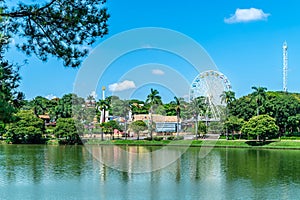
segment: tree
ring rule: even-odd
[[[220,95],[221,99],[221,103],[225,103],[226,105],[226,117],[225,121],[227,118],[229,113],[228,109],[229,111],[229,107],[231,104],[235,99],[235,93],[232,91],[222,91],[224,92]],[[228,140],[228,130],[226,126],[226,136]]]
[[[76,144],[81,143],[81,141],[79,135],[83,130],[83,128],[82,124],[77,122],[72,118],[59,118],[56,123],[56,127],[54,131],[55,134],[57,138],[65,138],[65,142],[68,144]]]
[[[88,53],[86,46],[92,45],[98,37],[102,37],[108,33],[108,28],[107,21],[109,17],[107,10],[104,6],[105,0],[87,0],[83,1],[79,0],[49,0],[48,2],[39,4],[27,4],[21,3],[16,7],[10,8],[8,3],[4,4],[0,13],[0,17],[6,21],[5,26],[0,26],[0,32],[5,32],[2,43],[10,40],[8,39],[18,36],[23,40],[16,46],[27,55],[35,54],[41,61],[46,61],[49,55],[62,59],[65,66],[76,67],[80,65],[82,57],[86,56]]]
[[[232,140],[233,138],[233,133],[235,132],[239,132],[244,124],[246,122],[241,118],[239,118],[235,116],[231,116],[227,118],[224,124],[224,126],[227,132],[228,131],[232,133]],[[241,137],[241,134],[240,135]]]
[[[130,125],[130,127],[133,131],[135,133],[138,135],[137,140],[139,140],[139,135],[140,131],[143,131],[147,129],[147,126],[145,122],[141,120],[139,120],[132,122]]]
[[[48,104],[49,100],[47,98],[40,96],[38,96],[34,98],[30,103],[34,111],[34,113],[36,116],[41,115],[47,114],[49,112],[48,108],[49,110],[49,102]]]
[[[265,87],[257,87],[254,86],[251,88],[255,91],[252,94],[256,102],[257,106],[257,115],[259,115],[259,108],[262,106],[266,99],[266,92],[267,88]]]
[[[235,99],[235,92],[231,91],[222,91],[224,92],[220,95],[221,99],[221,103],[226,103],[224,104],[230,105]]]
[[[189,105],[189,111],[192,113],[195,120],[195,133],[197,138],[198,136],[198,118],[201,113],[202,115],[206,114],[207,108],[206,101],[205,97],[201,96],[192,100]]]
[[[114,120],[109,120],[111,121],[101,123],[101,125],[100,125],[102,128],[102,132],[106,134],[111,134],[111,135],[113,134],[115,129],[120,130],[121,130],[121,128],[118,122]]]
[[[179,98],[175,96],[174,99],[175,100],[170,103],[173,105],[176,112],[177,122],[177,137],[179,137],[179,123],[181,115],[181,101],[183,101],[183,98]]]
[[[65,94],[62,98],[58,100],[57,106],[55,107],[55,111],[56,119],[59,118],[69,118],[73,117],[77,119],[77,120],[81,120],[82,119],[82,115],[81,115],[77,112],[80,111],[85,103],[85,102],[84,98],[80,97],[79,97],[75,94],[71,94]]]
[[[202,134],[204,136],[207,132],[207,127],[205,123],[201,121],[199,121],[198,124],[197,135],[201,136],[200,135]]]
[[[132,114],[145,114],[149,113],[149,105],[146,105],[145,102],[144,102],[140,100],[135,99],[131,99],[130,101],[129,99],[129,102],[131,109]]]
[[[278,133],[279,129],[275,122],[275,119],[271,117],[268,115],[259,115],[253,117],[247,122],[243,125],[241,131],[249,136],[256,136],[258,142],[261,138],[265,139],[267,137],[273,137]]]
[[[300,114],[297,114],[293,116],[289,116],[287,120],[287,127],[290,133],[299,132],[300,128]]]
[[[154,106],[157,106],[162,104],[161,96],[159,96],[159,92],[155,89],[151,88],[150,94],[147,96],[146,103],[150,105],[149,111],[150,119],[150,125],[149,123],[150,129],[150,138],[152,138],[152,127],[153,121],[152,116],[154,108]]]
[[[253,101],[253,97],[251,95],[247,95],[235,100],[229,105],[228,106],[229,116],[235,116],[239,118],[243,118],[246,122],[247,121],[252,117],[256,115],[257,115],[257,107],[256,102]]]
[[[17,65],[16,67],[3,58],[2,54],[3,52],[1,48],[0,50],[0,122],[5,123],[7,123],[13,121],[13,114],[17,112],[17,109],[21,107],[23,103],[22,102],[24,98],[24,94],[20,92],[16,91],[19,85],[20,77],[18,73],[19,68]]]
[[[120,116],[124,117],[125,121],[124,123],[125,139],[127,139],[127,122],[129,118],[129,112],[131,111],[131,107],[129,101],[127,100],[123,100],[122,102],[121,100],[121,105],[122,109],[121,110],[121,114]]]
[[[289,123],[288,119],[289,117],[297,115],[300,111],[300,102],[298,98],[294,95],[289,93],[281,92],[268,92],[267,95],[267,99],[264,105],[265,113],[269,114],[272,117],[276,119],[276,124],[279,126],[281,134],[287,132],[289,127]]]
[[[16,119],[16,122],[12,123],[8,128],[7,132],[5,136],[8,142],[13,143],[40,143],[42,142],[41,138],[45,128],[43,120],[35,116],[33,112],[29,110],[30,111],[21,110],[15,115]]]
[[[106,117],[105,115],[107,110],[109,110],[111,106],[110,107],[110,103],[108,99],[104,99],[106,100],[99,100],[96,104],[96,110],[98,115],[101,115],[99,116],[100,120],[100,124],[101,123],[105,122]]]

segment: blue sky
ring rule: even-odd
[[[298,10],[300,3],[296,0],[277,1],[257,0],[208,1],[196,0],[181,1],[161,0],[129,0],[125,1],[108,1],[107,6],[111,15],[109,22],[109,35],[96,42],[99,44],[114,35],[127,30],[145,27],[159,27],[174,30],[186,35],[196,41],[206,50],[222,73],[226,75],[238,97],[251,93],[251,86],[263,86],[275,91],[282,90],[282,44],[286,40],[289,47],[288,51],[289,55],[288,88],[289,92],[300,92],[300,67],[300,55],[300,14]],[[33,57],[28,58],[29,64],[21,68],[22,81],[19,89],[24,92],[28,100],[38,95],[45,96],[51,95],[60,97],[64,94],[72,92],[75,80],[79,69],[64,68],[61,62],[51,58],[46,64]],[[149,49],[148,51],[134,52],[124,55],[111,64],[100,80],[96,89],[98,94],[102,85],[107,87],[108,95],[112,93],[108,89],[116,88],[118,83],[124,81],[135,81],[123,76],[136,67],[151,63],[162,64],[183,75],[190,83],[197,72],[182,59],[170,54]],[[126,82],[132,85],[130,96],[136,98],[145,99],[151,87],[158,87],[165,101],[171,100],[174,96],[172,92],[162,86],[149,84],[140,88],[134,87],[131,82]],[[7,56],[13,60],[18,61],[25,56],[18,52],[13,51]],[[161,65],[147,67],[157,71],[156,75],[164,76],[165,74],[159,71]],[[98,58],[106,56],[106,54],[101,54]],[[143,79],[143,75],[139,75],[139,79]],[[174,83],[179,82],[175,78]],[[98,52],[94,49],[93,53]]]

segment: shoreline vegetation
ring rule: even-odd
[[[90,94],[86,99],[75,94],[67,94],[62,97],[50,100],[43,97],[37,97],[31,101],[24,100],[20,107],[15,109],[9,118],[0,122],[0,139],[9,144],[44,144],[59,145],[82,144],[81,138],[91,144],[146,145],[186,145],[198,147],[209,146],[219,147],[264,148],[292,148],[300,149],[300,143],[296,140],[300,140],[300,93],[265,92],[266,88],[260,88],[252,87],[256,90],[248,95],[235,100],[233,91],[222,92],[220,99],[227,104],[221,104],[216,107],[211,107],[208,103],[206,97],[200,96],[188,102],[181,98],[174,97],[174,101],[163,103],[158,91],[151,88],[150,93],[145,101],[137,100],[123,100],[116,96],[111,96],[103,100],[98,100]],[[213,114],[216,108],[220,111],[219,117]],[[108,139],[113,141],[105,141]]]
[[[121,145],[130,146],[176,146],[203,147],[226,148],[241,148],[264,149],[289,149],[300,150],[300,141],[294,140],[271,140],[265,141],[243,140],[228,140],[224,139],[214,140],[172,140],[174,141],[166,140],[157,141],[153,140],[152,141],[146,140],[108,140],[102,141],[98,139],[91,139],[84,144],[93,145],[118,145],[123,146]]]
[[[237,140],[217,139],[203,139],[193,140],[189,139],[185,140],[180,139],[178,140],[152,140],[142,139],[138,140],[134,139],[128,140],[120,139],[112,140],[90,139],[86,139],[82,138],[82,143],[77,143],[76,145],[103,145],[132,146],[164,146],[185,147],[189,146],[190,147],[196,147],[203,148],[201,147],[216,148],[237,148],[260,149],[271,149],[294,150],[300,150],[300,140],[290,139],[276,139],[263,141],[238,139]],[[57,139],[48,140],[45,144],[7,144],[4,140],[0,140],[0,145],[71,145],[67,143],[63,144]]]

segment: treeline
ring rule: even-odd
[[[146,130],[145,124],[143,127],[131,127],[126,124],[134,114],[159,114],[169,116],[177,116],[182,122],[187,121],[193,123],[197,123],[197,130],[193,133],[204,134],[208,131],[208,124],[203,123],[203,116],[211,117],[210,109],[206,97],[199,97],[190,102],[188,102],[181,98],[174,97],[174,100],[168,103],[162,103],[158,90],[151,90],[145,101],[135,99],[129,100],[123,100],[116,96],[111,96],[103,100],[96,99],[91,95],[85,98],[79,97],[74,94],[67,94],[60,98],[49,99],[39,96],[31,100],[25,100],[21,97],[14,101],[1,101],[0,136],[8,143],[44,143],[53,139],[58,139],[63,143],[73,144],[80,143],[80,134],[97,132],[112,133],[115,128],[126,132],[130,127],[133,130]],[[253,92],[236,100],[234,91],[226,91],[220,96],[222,103],[227,103],[219,106],[220,110],[225,111],[224,117],[220,119],[223,123],[221,128],[219,129],[221,134],[232,138],[236,137],[248,139],[270,139],[285,136],[297,136],[300,131],[300,94],[296,93],[275,92],[269,91],[265,88],[261,87],[253,87]],[[114,120],[107,122],[103,120],[110,116],[117,116],[124,118],[125,123],[120,124]],[[104,116],[106,112],[109,116]]]
[[[132,100],[122,100],[116,96],[112,96],[108,97],[104,100],[101,99],[97,100],[91,95],[86,98],[79,97],[75,94],[67,94],[60,98],[54,98],[50,100],[39,95],[32,100],[24,100],[22,97],[18,102],[18,106],[12,103],[3,102],[0,106],[4,111],[8,113],[4,118],[0,119],[0,136],[8,143],[44,143],[52,139],[59,139],[64,143],[72,144],[75,143],[80,143],[80,134],[88,133],[101,132],[112,134],[114,129],[125,130],[129,128],[114,121],[104,122],[110,116],[116,116],[122,117],[125,121],[129,120],[130,114],[147,114],[151,111],[163,115],[176,115],[178,110],[179,100],[183,106],[188,104],[182,99],[175,99],[169,103],[163,104],[158,91],[152,89],[146,100],[144,101],[134,99]],[[9,105],[9,110],[5,110],[5,105]],[[109,116],[105,116],[106,112]]]
[[[296,93],[292,93],[267,91],[267,88],[261,87],[253,87],[253,92],[238,99],[232,98],[227,104],[228,116],[225,123],[225,127],[229,133],[239,132],[241,135],[239,136],[252,139],[262,137],[262,139],[294,136],[298,136],[300,129],[300,94]]]

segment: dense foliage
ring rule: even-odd
[[[143,131],[147,129],[147,126],[145,122],[141,120],[138,120],[133,122],[130,124],[130,128],[134,131],[133,132],[137,134],[137,138],[139,141],[139,135],[140,131]]]
[[[79,138],[79,133],[82,133],[83,129],[82,124],[77,122],[72,118],[59,118],[57,121],[55,130],[55,134],[57,138],[63,138],[65,139],[64,143],[73,144],[77,143],[81,143],[80,136]]]
[[[22,110],[15,114],[16,120],[17,121],[8,126],[8,129],[6,134],[5,135],[7,142],[12,143],[41,143],[42,141],[42,134],[44,133],[44,129],[45,129],[43,120],[42,120],[35,116],[33,112],[31,111],[22,111]]]
[[[67,94],[60,98],[49,99],[39,96],[29,101],[20,100],[19,103],[15,103],[18,92],[13,92],[14,90],[10,88],[10,100],[5,101],[1,109],[5,109],[5,105],[9,105],[12,109],[6,111],[10,113],[10,117],[1,115],[0,126],[0,134],[10,142],[15,143],[28,143],[39,142],[38,136],[42,142],[44,130],[44,122],[37,117],[44,116],[49,116],[48,124],[52,124],[56,122],[56,128],[47,127],[46,135],[53,134],[58,138],[65,140],[68,143],[75,143],[79,142],[79,134],[97,133],[113,133],[114,129],[122,130],[126,132],[129,129],[137,134],[139,139],[139,133],[147,129],[150,134],[150,124],[140,121],[129,122],[135,118],[129,119],[136,114],[159,114],[177,116],[177,122],[184,121],[193,125],[187,130],[198,135],[204,135],[206,132],[220,134],[232,134],[233,139],[234,134],[238,133],[239,137],[256,139],[255,137],[262,139],[284,136],[297,135],[300,130],[300,94],[279,92],[266,92],[266,89],[257,88],[254,92],[246,96],[236,99],[233,92],[224,93],[221,97],[227,104],[226,109],[227,117],[219,121],[207,121],[211,115],[205,97],[199,97],[190,102],[183,101],[184,99],[175,97],[173,101],[166,103],[161,102],[161,98],[157,90],[151,90],[145,101],[139,100],[123,100],[116,96],[110,96],[103,100],[98,100],[91,96],[89,96],[85,99],[74,94]],[[118,116],[122,118],[122,126],[118,121],[112,120],[105,122],[100,121],[100,116],[102,111],[108,111],[110,118]],[[225,106],[219,108],[225,110]],[[11,78],[15,77],[13,72]],[[32,130],[32,134],[28,133]],[[40,125],[35,126],[35,123]],[[153,123],[152,130],[155,123]]]
[[[1,38],[1,43],[9,43],[10,39],[19,36],[20,41],[16,46],[27,55],[35,54],[40,59],[44,61],[51,55],[63,60],[65,66],[78,67],[83,59],[81,58],[87,55],[88,51],[85,47],[94,43],[97,37],[102,37],[108,33],[108,28],[107,21],[109,17],[107,10],[104,6],[105,0],[53,0],[42,3],[38,2],[31,4],[20,3],[12,8],[13,4],[4,2],[1,7],[0,16],[2,20],[2,24],[0,27],[0,32],[5,34]]]
[[[265,92],[265,98],[263,102],[259,107],[259,114],[267,114],[275,119],[281,133],[283,134],[287,132],[296,131],[295,124],[295,118],[300,112],[300,98],[299,94],[288,93],[280,92]],[[250,94],[240,98],[234,101],[229,107],[229,115],[244,119],[246,121],[247,121],[254,116],[257,115],[257,104],[255,100],[254,94]]]
[[[279,129],[275,122],[275,119],[271,117],[268,115],[259,115],[251,118],[249,121],[244,124],[241,130],[243,133],[248,135],[248,136],[253,138],[255,135],[258,141],[261,137],[261,139],[274,138],[277,134]]]

